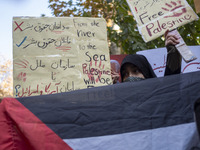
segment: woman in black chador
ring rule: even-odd
[[[133,54],[131,55],[127,55],[123,60],[121,64],[120,72],[121,74],[121,80],[122,82],[133,81],[138,81],[143,80],[149,78],[155,78],[156,76],[151,66],[145,56],[137,54]],[[165,44],[168,53],[167,56],[167,60],[166,64],[165,75],[178,74],[181,72],[181,62],[182,58],[175,46],[175,45],[179,43],[179,40],[176,35],[171,34],[167,34],[170,32],[168,30],[165,34],[165,40],[166,38]]]

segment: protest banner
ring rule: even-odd
[[[166,65],[167,57],[167,51],[166,47],[162,47],[164,48],[149,49],[151,50],[138,51],[137,54],[140,54],[145,56],[148,60],[152,67],[152,68],[157,76],[158,77],[163,77],[164,75]],[[195,56],[197,56],[197,59],[193,61],[188,63],[184,61],[182,61],[181,69],[181,73],[186,73],[200,71],[200,50],[199,52],[200,46],[195,45],[197,46],[188,46],[188,47]]]
[[[107,41],[106,23],[103,18],[59,17],[43,17],[39,18],[35,17],[13,17],[13,60],[14,80],[13,89],[15,97],[24,97],[29,96],[51,94],[65,92],[87,88],[112,84],[112,81],[110,73],[110,59]]]
[[[136,20],[139,31],[143,38],[145,42],[147,42],[155,39],[159,37],[164,34],[167,29],[171,30],[188,23],[198,19],[198,17],[190,6],[187,2],[186,0],[127,0],[127,2]]]

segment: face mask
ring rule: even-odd
[[[131,82],[144,80],[144,78],[139,77],[135,77],[131,76],[127,78],[124,82]]]

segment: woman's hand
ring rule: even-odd
[[[164,37],[165,35],[165,46],[172,45],[176,45],[180,43],[180,41],[178,35],[175,34],[175,32],[171,32],[168,30],[166,31]]]

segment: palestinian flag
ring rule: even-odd
[[[193,150],[197,149],[200,142],[194,115],[194,104],[200,97],[200,72],[189,73],[164,77],[129,83],[125,83],[93,88],[58,94],[20,98],[16,99],[12,98],[4,98],[0,105],[0,150],[92,150]]]

